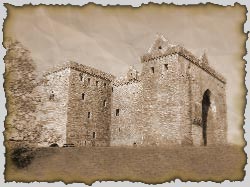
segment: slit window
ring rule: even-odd
[[[97,133],[93,132],[93,138],[96,138],[96,134]]]
[[[82,93],[82,100],[85,100],[85,93]]]
[[[107,101],[105,99],[103,102],[103,106],[106,107],[107,105]]]
[[[79,74],[80,80],[81,81],[83,81],[83,74],[81,73]]]
[[[154,73],[154,67],[151,67],[151,72]]]
[[[88,119],[92,118],[91,117],[91,112],[88,112]]]
[[[105,82],[104,84],[104,88],[106,88],[107,84]]]
[[[54,101],[55,95],[53,91],[52,91],[49,97],[50,102],[51,101]]]
[[[113,91],[113,86],[111,89],[112,93]]]
[[[168,64],[164,64],[164,69],[167,70],[168,70]]]
[[[116,116],[120,116],[119,115],[120,110],[118,109],[116,109]]]
[[[96,85],[98,88],[99,84],[99,81],[96,81]]]
[[[90,84],[91,79],[89,78],[87,80],[89,86]]]

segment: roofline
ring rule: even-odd
[[[64,70],[68,68],[76,70],[82,72],[98,77],[102,78],[109,81],[113,81],[115,78],[115,76],[111,74],[107,73],[104,72],[99,70],[92,67],[77,63],[78,62],[71,61],[69,61],[65,63],[52,68],[52,69],[46,72],[45,72],[43,76],[45,77],[54,73],[56,73],[60,71]]]
[[[177,46],[170,47],[165,51],[164,52],[158,51],[156,51],[152,53],[148,53],[142,56],[141,57],[141,63],[156,59],[164,57],[169,55],[176,54],[177,54],[185,58],[190,61],[194,64],[208,73],[223,83],[226,84],[226,80],[222,75],[217,72],[208,64],[202,63],[202,61],[198,58],[195,56],[189,51],[183,47],[179,45],[175,45]]]

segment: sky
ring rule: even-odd
[[[242,58],[246,53],[245,48],[246,34],[243,33],[243,27],[246,17],[246,7],[238,5],[224,7],[210,4],[204,5],[182,6],[149,4],[137,8],[133,8],[129,6],[120,6],[104,7],[91,4],[82,7],[74,6],[30,6],[16,7],[8,5],[8,15],[4,25],[4,37],[12,37],[18,40],[29,50],[37,66],[37,70],[41,74],[58,64],[63,63],[68,60],[72,60],[82,64],[90,66],[112,74],[118,77],[124,76],[131,65],[140,71],[142,65],[139,57],[145,54],[154,41],[157,34],[162,34],[171,42],[175,44],[181,44],[194,54],[199,57],[206,51],[210,65],[227,79],[226,92],[227,97],[228,143],[243,145],[244,141],[242,127],[244,118],[245,98],[245,84],[244,80],[245,74],[245,62]]]

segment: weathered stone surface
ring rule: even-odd
[[[37,88],[42,96],[42,103],[39,107],[37,114],[37,125],[42,125],[41,139],[38,145],[41,146],[48,146],[56,142],[60,146],[66,143],[66,128],[68,116],[67,113],[68,113],[67,106],[68,106],[69,94],[68,92],[70,83],[69,81],[70,72],[70,68],[65,68],[67,69],[50,74],[45,77],[45,81],[40,85]]]
[[[143,68],[140,76],[136,77],[136,81],[132,82],[129,72],[126,79],[119,79],[114,84],[111,131],[111,145],[140,145],[144,146],[149,145],[166,145],[170,144],[199,145],[204,145],[206,139],[206,145],[223,144],[227,142],[226,136],[227,132],[226,109],[225,78],[210,67],[205,53],[201,59],[198,58],[181,46],[169,44],[161,35],[154,43],[147,53],[142,58]],[[206,123],[202,117],[202,102],[204,94],[207,89],[210,93],[210,105],[208,109]],[[115,110],[120,107],[120,115],[115,117]]]
[[[109,130],[111,118],[111,82],[113,76],[92,68],[72,62],[68,62],[62,66],[54,68],[51,72],[45,74],[45,80],[42,85],[37,88],[42,93],[46,92],[37,115],[39,116],[36,124],[43,124],[43,129],[41,142],[38,146],[48,146],[53,143],[57,143],[60,147],[64,144],[73,144],[76,146],[108,146],[110,143],[110,130]]]
[[[206,55],[204,54],[201,59],[194,56],[191,52],[180,46],[171,44],[161,36],[156,41],[147,53],[141,58],[143,65],[141,74],[131,67],[128,72],[126,77],[117,79],[113,76],[90,67],[71,62],[56,68],[45,76],[48,81],[45,86],[47,91],[47,99],[41,110],[46,112],[45,118],[40,119],[48,129],[53,129],[60,138],[57,142],[55,137],[53,141],[61,146],[63,143],[72,144],[79,146],[138,146],[161,145],[179,144],[188,145],[206,145],[223,144],[227,142],[226,138],[227,133],[226,102],[225,88],[226,84],[225,78],[218,73],[210,66]],[[53,140],[47,140],[45,144],[49,144]],[[46,130],[42,133],[49,134]]]
[[[130,146],[138,144],[142,144],[143,139],[143,127],[141,121],[141,115],[142,105],[141,101],[142,87],[142,83],[136,79],[130,80],[123,84],[118,86],[113,87],[112,107],[112,111],[111,116],[112,114],[111,129],[111,146]],[[119,111],[119,115],[115,114],[118,109]]]
[[[67,143],[72,143],[79,146],[109,146],[110,142],[110,134],[111,112],[111,80],[107,80],[103,77],[93,75],[79,71],[80,70],[71,69],[70,78],[69,98],[68,103],[68,110],[67,117],[68,115],[67,128]]]

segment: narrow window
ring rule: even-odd
[[[91,112],[88,112],[88,117],[90,120],[91,116]]]
[[[88,85],[90,85],[90,83],[91,79],[89,78],[86,80],[88,81]]]
[[[151,67],[151,72],[154,73],[154,67]]]
[[[105,99],[103,102],[103,106],[106,107],[107,105],[107,101]]]
[[[165,71],[166,70],[168,70],[168,64],[164,64]]]
[[[93,138],[96,138],[96,134],[97,133],[93,132]]]
[[[81,73],[79,74],[80,80],[81,82],[83,79],[83,74]]]
[[[113,91],[113,86],[111,89],[112,93]]]
[[[119,116],[119,109],[116,109],[116,116]]]
[[[118,131],[120,132],[121,130],[119,127]]]
[[[99,81],[96,81],[96,85],[98,88],[99,84]]]
[[[104,88],[106,88],[107,84],[105,82],[104,84]]]
[[[85,100],[85,95],[86,94],[82,93],[82,100]]]
[[[55,95],[53,91],[52,91],[49,97],[50,102],[51,101],[55,101],[54,100]]]

